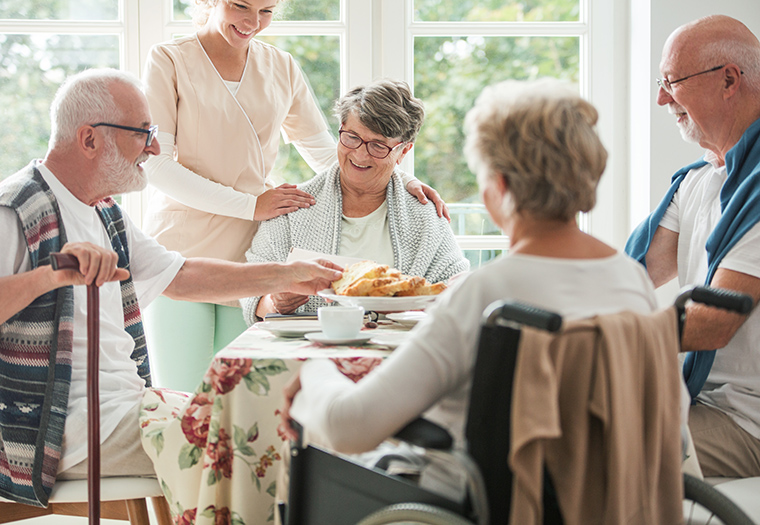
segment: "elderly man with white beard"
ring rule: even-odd
[[[677,28],[666,41],[660,65],[658,104],[669,108],[685,140],[697,143],[706,150],[702,159],[676,172],[671,186],[658,208],[632,233],[625,250],[643,264],[657,287],[677,277],[681,286],[705,284],[749,294],[756,303],[760,295],[760,110],[760,41],[743,23],[726,16],[709,16]],[[688,352],[684,361],[684,375],[692,400],[688,421],[700,465],[706,476],[750,477],[760,475],[760,316],[756,307],[749,315],[739,315],[695,304],[688,308],[681,349]]]
[[[160,152],[147,101],[136,78],[119,70],[89,70],[69,78],[60,88],[51,107],[52,133],[44,160],[35,161],[0,184],[0,408],[0,497],[45,507],[55,480],[87,477],[86,414],[86,291],[82,285],[95,283],[100,289],[100,347],[101,475],[155,476],[152,462],[141,446],[138,416],[141,398],[151,385],[140,309],[161,294],[187,301],[224,301],[282,291],[312,295],[343,275],[332,263],[248,264],[201,258],[187,258],[169,251],[138,229],[121,211],[111,195],[143,189],[147,182],[141,163]],[[51,253],[68,253],[78,259],[78,270],[51,270]]]

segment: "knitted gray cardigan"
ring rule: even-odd
[[[432,202],[423,205],[405,189],[401,180],[400,171],[396,170],[392,175],[386,193],[391,241],[394,254],[394,266],[404,274],[422,276],[432,283],[446,280],[458,273],[469,269],[469,263],[458,246],[446,218],[439,218]],[[316,205],[262,222],[246,255],[247,261],[255,263],[285,261],[292,247],[338,255],[341,235],[342,197],[339,180],[340,170],[338,163],[298,187],[314,196]],[[255,322],[255,313],[260,297],[241,299],[244,317],[249,325]],[[312,296],[308,302],[296,311],[312,311],[327,304],[320,296]]]

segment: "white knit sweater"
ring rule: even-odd
[[[388,206],[389,227],[394,255],[394,267],[405,274],[422,276],[432,283],[446,280],[455,274],[469,270],[469,263],[456,243],[453,233],[446,219],[438,217],[435,207],[431,202],[423,205],[403,187],[400,170],[395,170],[387,187],[386,199]],[[250,248],[246,253],[247,261],[255,263],[285,261],[291,248],[295,247],[338,256],[341,235],[342,195],[339,181],[340,169],[338,163],[298,187],[314,196],[317,204],[262,222]],[[241,299],[245,319],[249,325],[255,322],[255,313],[260,296]],[[313,296],[298,311],[314,311],[319,307],[327,304],[321,297]]]

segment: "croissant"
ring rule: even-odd
[[[424,277],[404,275],[399,271],[388,266],[379,264],[367,260],[358,262],[349,266],[345,269],[342,277],[332,283],[333,289],[337,295],[356,296],[398,296],[437,295],[446,289],[446,284],[441,282],[433,284],[428,283]]]

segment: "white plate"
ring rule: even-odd
[[[391,320],[401,324],[401,325],[410,327],[416,325],[420,321],[426,318],[428,314],[423,311],[406,311],[408,312],[390,313],[385,316]]]
[[[390,331],[386,332],[376,332],[370,340],[370,343],[385,346],[391,348],[395,348],[409,338],[409,332],[403,331]]]
[[[331,338],[327,336],[322,332],[314,332],[312,333],[307,333],[304,337],[309,340],[323,344],[337,345],[364,342],[368,341],[372,337],[371,333],[360,332],[356,337],[346,338]]]
[[[270,332],[279,337],[301,337],[310,332],[319,332],[321,328],[318,320],[278,320],[276,321],[266,321],[255,323],[256,327]]]
[[[345,296],[334,294],[333,289],[326,289],[318,292],[318,295],[346,306],[360,306],[364,308],[368,311],[373,311],[381,313],[392,312],[400,312],[410,310],[419,310],[424,308],[437,299],[438,295],[398,297]]]

